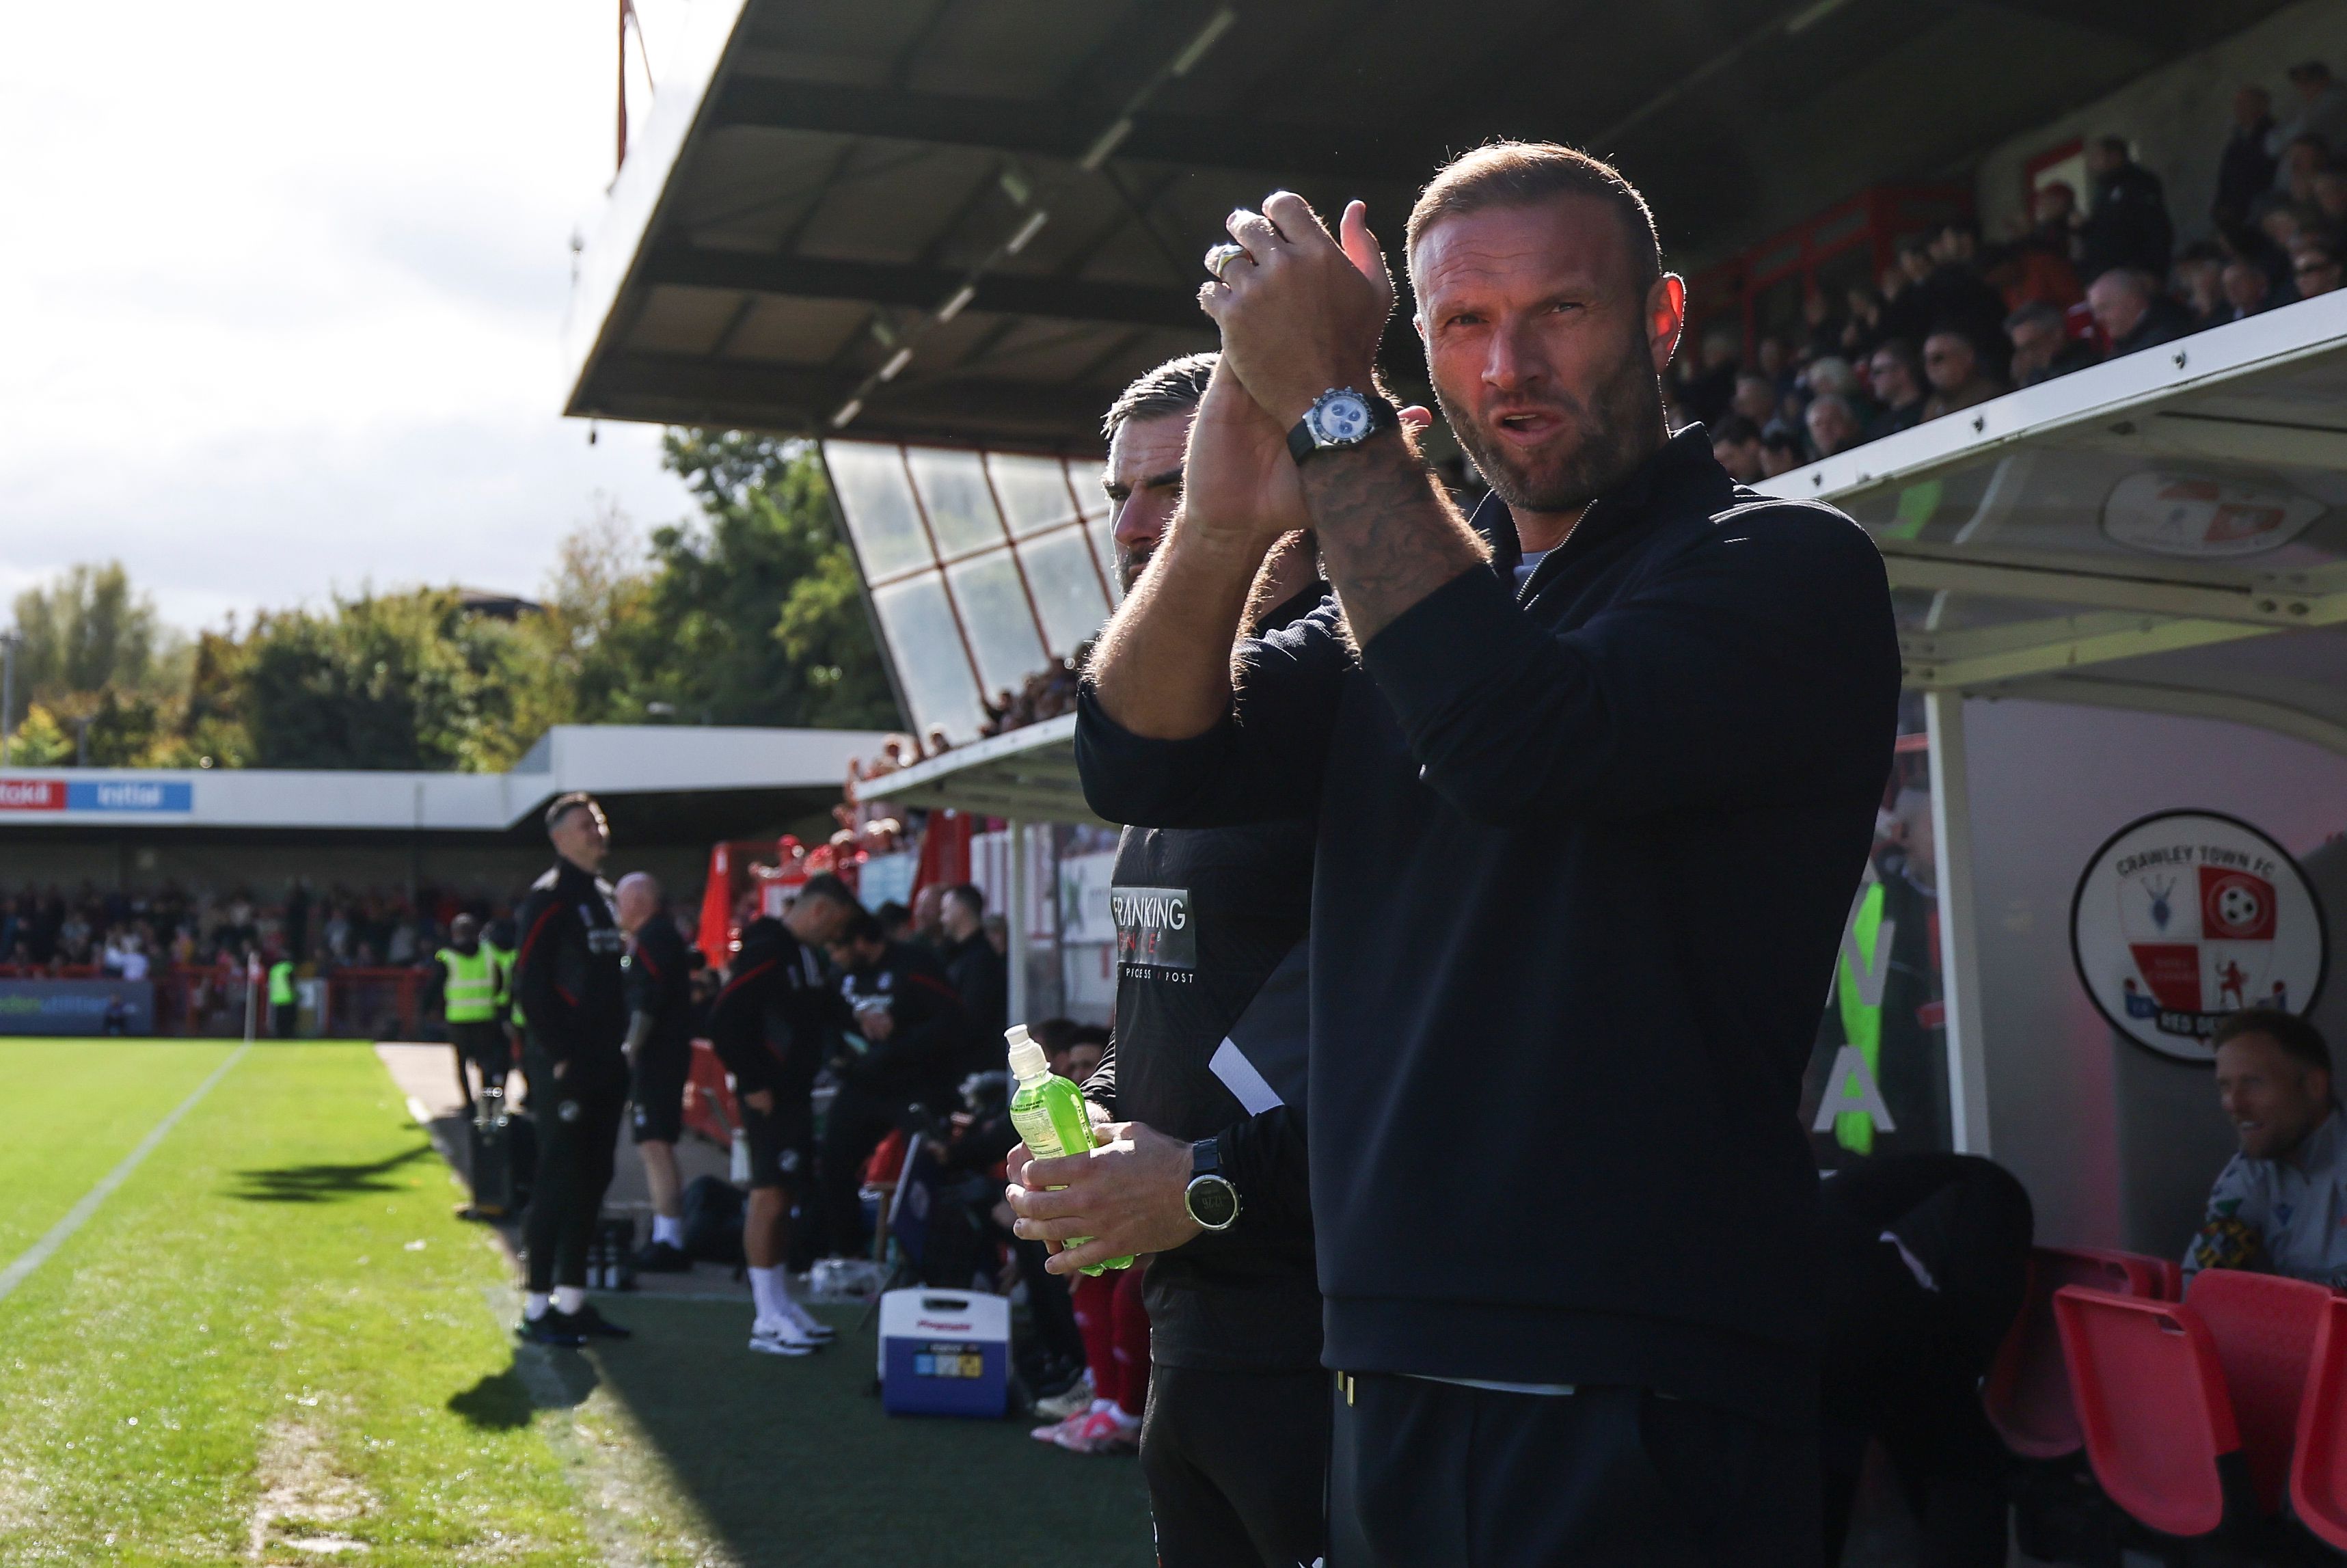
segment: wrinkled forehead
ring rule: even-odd
[[[1635,289],[1638,276],[1628,220],[1618,206],[1599,197],[1563,192],[1531,204],[1492,206],[1438,217],[1425,226],[1408,259],[1410,282],[1421,304],[1464,294],[1543,295],[1563,288],[1581,290]]]
[[[1111,441],[1106,466],[1108,482],[1136,488],[1146,479],[1181,468],[1194,412],[1128,419],[1119,425]]]

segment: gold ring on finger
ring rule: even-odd
[[[1227,267],[1235,260],[1243,258],[1252,261],[1251,254],[1243,247],[1235,243],[1222,243],[1212,247],[1205,252],[1204,262],[1206,269],[1218,280],[1224,279]]]

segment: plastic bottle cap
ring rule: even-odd
[[[1005,1031],[1009,1068],[1014,1078],[1022,1081],[1044,1075],[1049,1071],[1048,1058],[1042,1047],[1032,1039],[1024,1024],[1012,1026]]]

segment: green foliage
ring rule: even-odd
[[[835,523],[832,499],[816,451],[806,443],[753,434],[671,431],[664,443],[667,463],[702,499],[702,521],[661,528],[651,538],[656,570],[645,611],[657,646],[669,655],[659,666],[644,666],[643,701],[667,702],[684,722],[851,728],[902,725],[863,606],[854,560]]]
[[[76,567],[17,599],[20,708],[29,695],[11,760],[26,765],[71,765],[84,725],[92,765],[496,771],[508,766],[553,724],[647,722],[848,728],[901,726],[817,454],[809,444],[752,434],[671,431],[665,460],[700,498],[701,517],[654,530],[648,542],[610,508],[565,540],[545,584],[543,609],[509,621],[466,609],[451,589],[420,589],[335,598],[324,609],[264,612],[241,631],[234,620],[190,641],[163,627],[117,563]]]

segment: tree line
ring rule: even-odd
[[[15,766],[221,767],[497,771],[508,767],[554,723],[662,723],[857,728],[902,727],[817,456],[804,443],[753,434],[671,430],[663,459],[696,496],[700,515],[641,536],[609,511],[563,542],[534,610],[501,615],[442,587],[337,594],[324,606],[266,611],[190,637],[166,625],[118,562],[76,566],[15,599]]]

